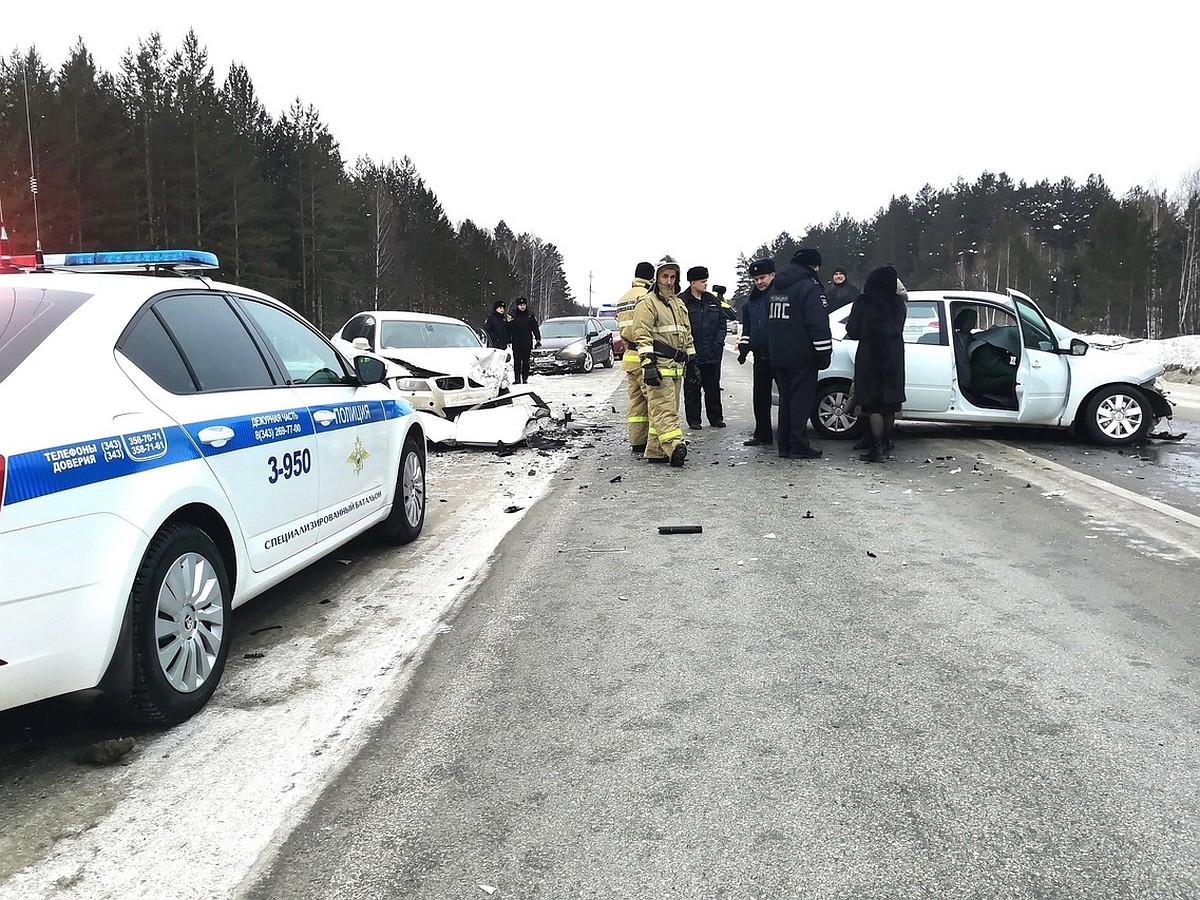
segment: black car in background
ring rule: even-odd
[[[531,361],[531,371],[540,374],[559,372],[590,372],[598,364],[610,368],[614,365],[613,334],[596,318],[591,316],[551,317],[540,324],[541,347],[533,350]]]

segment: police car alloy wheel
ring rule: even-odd
[[[229,579],[220,551],[207,534],[192,525],[173,525],[158,534],[148,548],[131,591],[134,681],[131,702],[133,716],[151,722],[180,722],[204,707],[219,682],[229,651],[231,596]]]
[[[1096,393],[1085,405],[1084,424],[1088,436],[1097,443],[1108,446],[1128,446],[1141,442],[1150,429],[1155,417],[1144,393],[1132,386],[1111,386]]]
[[[378,527],[380,535],[387,541],[398,544],[410,543],[417,538],[422,531],[426,508],[425,455],[421,446],[415,438],[411,436],[406,440],[400,461],[396,487],[396,494],[391,511],[388,516]]]

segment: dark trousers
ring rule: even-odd
[[[775,367],[774,374],[779,390],[779,416],[776,437],[779,454],[795,452],[808,447],[807,422],[815,408],[818,371],[815,367],[793,368]]]
[[[704,405],[710,425],[723,420],[723,412],[720,391],[720,378],[721,362],[699,363],[686,368],[683,387],[685,418],[688,423],[699,423],[701,411],[701,396],[702,390],[704,395]]]
[[[530,361],[532,350],[532,346],[526,347],[513,344],[512,349],[515,378],[515,383],[527,383],[530,371]]]
[[[764,356],[760,359],[756,352],[753,359],[752,391],[755,425],[753,438],[768,444],[773,441],[772,414],[772,391],[774,380],[773,370],[768,358]]]

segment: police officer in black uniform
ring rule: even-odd
[[[814,411],[818,372],[831,364],[832,342],[825,289],[818,275],[821,262],[820,252],[812,248],[800,248],[773,281],[768,299],[768,349],[779,394],[779,418],[776,436],[779,457],[794,459],[814,459],[822,456],[822,451],[810,445],[807,436],[807,421]]]
[[[742,307],[742,330],[738,344],[738,363],[745,364],[747,354],[753,354],[752,389],[752,400],[755,422],[754,432],[750,439],[743,443],[747,446],[770,445],[774,443],[774,431],[771,420],[773,373],[768,348],[767,315],[771,285],[777,273],[773,258],[763,258],[751,261],[747,270],[752,280],[753,287]]]

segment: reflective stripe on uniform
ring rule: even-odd
[[[684,369],[680,368],[660,368],[659,371],[661,377],[683,377],[684,373]]]
[[[681,428],[676,428],[659,435],[660,443],[670,442],[669,441],[682,439],[683,433]]]
[[[649,416],[629,416],[626,420],[630,423],[649,422]]]

